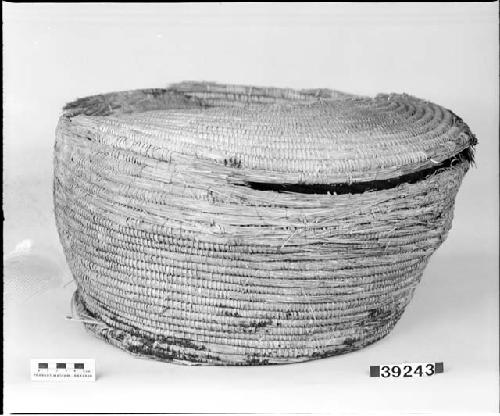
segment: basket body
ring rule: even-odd
[[[103,130],[88,128],[76,118],[62,116],[57,129],[55,149],[54,194],[56,222],[67,259],[78,287],[73,301],[88,330],[109,342],[133,354],[165,361],[189,364],[244,365],[291,363],[353,351],[379,340],[391,331],[411,299],[430,256],[445,239],[451,226],[455,197],[463,177],[469,167],[469,160],[459,160],[421,179],[361,192],[324,193],[282,192],[237,182],[240,161],[229,158],[222,164],[176,152],[158,157],[157,153],[132,151],[125,146],[115,146],[103,136]]]

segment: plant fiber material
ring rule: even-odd
[[[445,239],[451,227],[456,193],[471,163],[476,139],[462,120],[447,109],[406,95],[380,95],[374,98],[359,97],[328,90],[296,90],[186,82],[163,89],[130,91],[83,98],[67,105],[57,127],[54,164],[54,196],[56,220],[62,245],[78,287],[73,303],[88,330],[120,348],[140,356],[186,364],[241,365],[292,363],[353,351],[377,341],[391,331],[411,299],[430,256]]]

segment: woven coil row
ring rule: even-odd
[[[56,131],[54,193],[56,221],[64,251],[78,287],[73,301],[88,330],[111,343],[136,355],[188,364],[245,365],[298,362],[353,351],[381,339],[392,329],[410,300],[430,256],[445,239],[451,226],[455,196],[471,161],[459,154],[474,145],[476,140],[462,121],[445,109],[405,95],[371,99],[325,90],[298,91],[185,82],[163,90],[145,90],[85,98],[68,105]],[[388,186],[353,192],[306,193],[263,190],[261,184],[348,184],[401,178],[437,166],[424,176]]]

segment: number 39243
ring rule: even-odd
[[[426,377],[441,373],[444,371],[443,363],[411,363],[407,364],[392,365],[372,366],[370,368],[370,377],[395,378],[402,377],[403,378]]]

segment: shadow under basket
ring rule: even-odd
[[[443,107],[403,94],[381,94],[375,97],[360,97],[326,89],[302,90],[185,82],[165,88],[112,93],[80,99],[66,106],[57,126],[54,163],[54,194],[56,222],[65,254],[77,285],[72,305],[88,330],[110,343],[137,356],[184,364],[251,365],[292,363],[351,352],[377,341],[391,331],[411,299],[431,254],[442,244],[451,228],[455,198],[462,180],[473,161],[474,136],[462,119]]]

